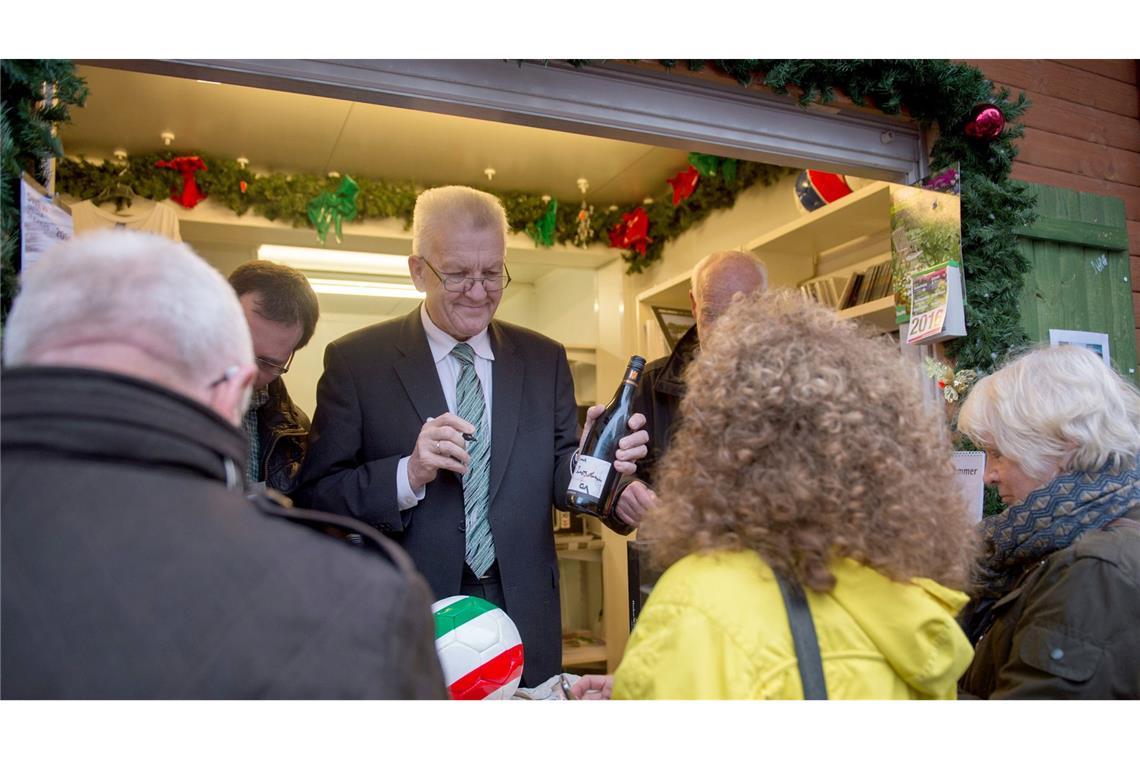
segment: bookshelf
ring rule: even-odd
[[[890,183],[874,182],[837,201],[767,233],[747,243],[744,248],[757,254],[767,265],[772,286],[799,288],[808,296],[836,309],[842,319],[857,319],[884,333],[896,330],[893,293],[890,286],[891,245],[890,240]],[[854,294],[846,292],[855,275],[864,275],[869,286]]]

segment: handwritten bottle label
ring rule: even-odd
[[[594,498],[600,498],[607,476],[612,465],[606,461],[585,455],[579,455],[577,461],[574,472],[567,489],[581,493]]]

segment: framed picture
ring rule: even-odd
[[[695,323],[695,319],[689,310],[657,306],[652,306],[653,310],[667,342],[669,350],[673,350],[680,339]]]
[[[1102,333],[1056,329],[1049,329],[1050,345],[1076,345],[1092,351],[1098,355],[1111,370],[1109,339],[1108,334]]]

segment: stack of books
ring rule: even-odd
[[[808,280],[800,285],[800,290],[806,297],[841,311],[892,295],[892,261],[886,260],[863,270],[844,275],[826,276]]]
[[[869,267],[861,272],[856,272],[848,275],[841,295],[839,309],[846,309],[883,298],[892,293],[892,263],[889,259]]]
[[[808,298],[832,308],[838,308],[839,296],[834,278],[828,277],[805,281],[800,287],[801,292]]]

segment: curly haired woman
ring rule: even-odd
[[[987,450],[986,482],[996,486],[1008,509],[981,524],[984,554],[974,598],[963,617],[970,640],[977,642],[975,659],[962,681],[963,690],[981,698],[1140,698],[1140,394],[1090,351],[1072,345],[1036,349],[977,383],[959,413],[959,428]]]
[[[817,636],[829,698],[955,698],[957,681],[971,660],[971,648],[954,617],[967,600],[963,592],[972,555],[972,529],[960,488],[956,485],[945,424],[923,401],[919,377],[887,339],[870,339],[829,311],[785,290],[733,303],[689,372],[679,431],[662,464],[660,506],[641,527],[655,565],[669,568],[658,581],[636,625],[613,681],[613,698],[642,699],[713,698],[802,698],[803,692],[787,615],[774,572],[796,580],[804,588]]]

